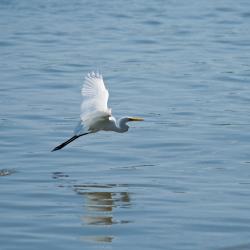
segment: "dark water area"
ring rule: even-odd
[[[67,249],[109,249],[240,250],[250,249],[250,118],[249,114],[250,94],[250,1],[140,1],[79,1],[35,1],[0,0],[0,103],[1,107],[0,118],[0,241],[2,250]],[[130,130],[124,134],[103,132],[83,137],[62,150],[51,153],[51,149],[71,136],[79,117],[81,97],[80,90],[85,74],[93,70],[101,71],[110,93],[109,105],[117,118],[125,115],[145,117],[145,122],[131,124]]]

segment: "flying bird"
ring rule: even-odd
[[[71,138],[54,148],[52,151],[60,150],[61,149],[78,138],[82,136],[100,131],[112,131],[120,133],[128,132],[129,127],[127,124],[128,122],[137,121],[143,121],[143,118],[133,117],[122,117],[117,121],[114,116],[112,116],[111,110],[108,106],[109,93],[104,83],[102,75],[99,73],[92,72],[88,73],[85,79],[81,92],[83,99],[81,106],[81,111],[80,120],[77,125],[74,131],[74,134]]]

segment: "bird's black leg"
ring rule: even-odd
[[[78,138],[85,135],[90,134],[88,133],[83,133],[85,134],[75,135],[66,141],[54,148],[51,152],[56,151],[61,149]]]

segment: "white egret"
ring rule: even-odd
[[[81,106],[81,111],[80,120],[74,131],[74,135],[71,138],[54,148],[52,151],[60,150],[68,144],[80,137],[91,133],[95,133],[101,130],[106,131],[112,131],[120,133],[128,132],[129,127],[126,123],[133,121],[143,121],[143,118],[131,117],[124,117],[116,121],[115,117],[112,116],[110,107],[108,109],[108,103],[109,93],[104,84],[102,75],[98,73],[93,72],[87,74],[81,92],[83,99]]]

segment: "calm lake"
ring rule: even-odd
[[[36,1],[0,0],[0,106],[0,238],[1,250],[35,250],[126,249],[147,250],[151,249],[188,250],[250,250],[250,4],[247,0],[195,1],[156,0],[152,1],[133,0],[123,1],[52,0]],[[110,93],[109,105],[115,117],[128,116],[144,117],[144,122],[132,123],[129,131],[123,134],[103,132],[82,137],[58,152],[49,152],[56,146],[72,136],[73,130],[79,119],[81,98],[80,91],[85,75],[92,70],[101,71]]]

